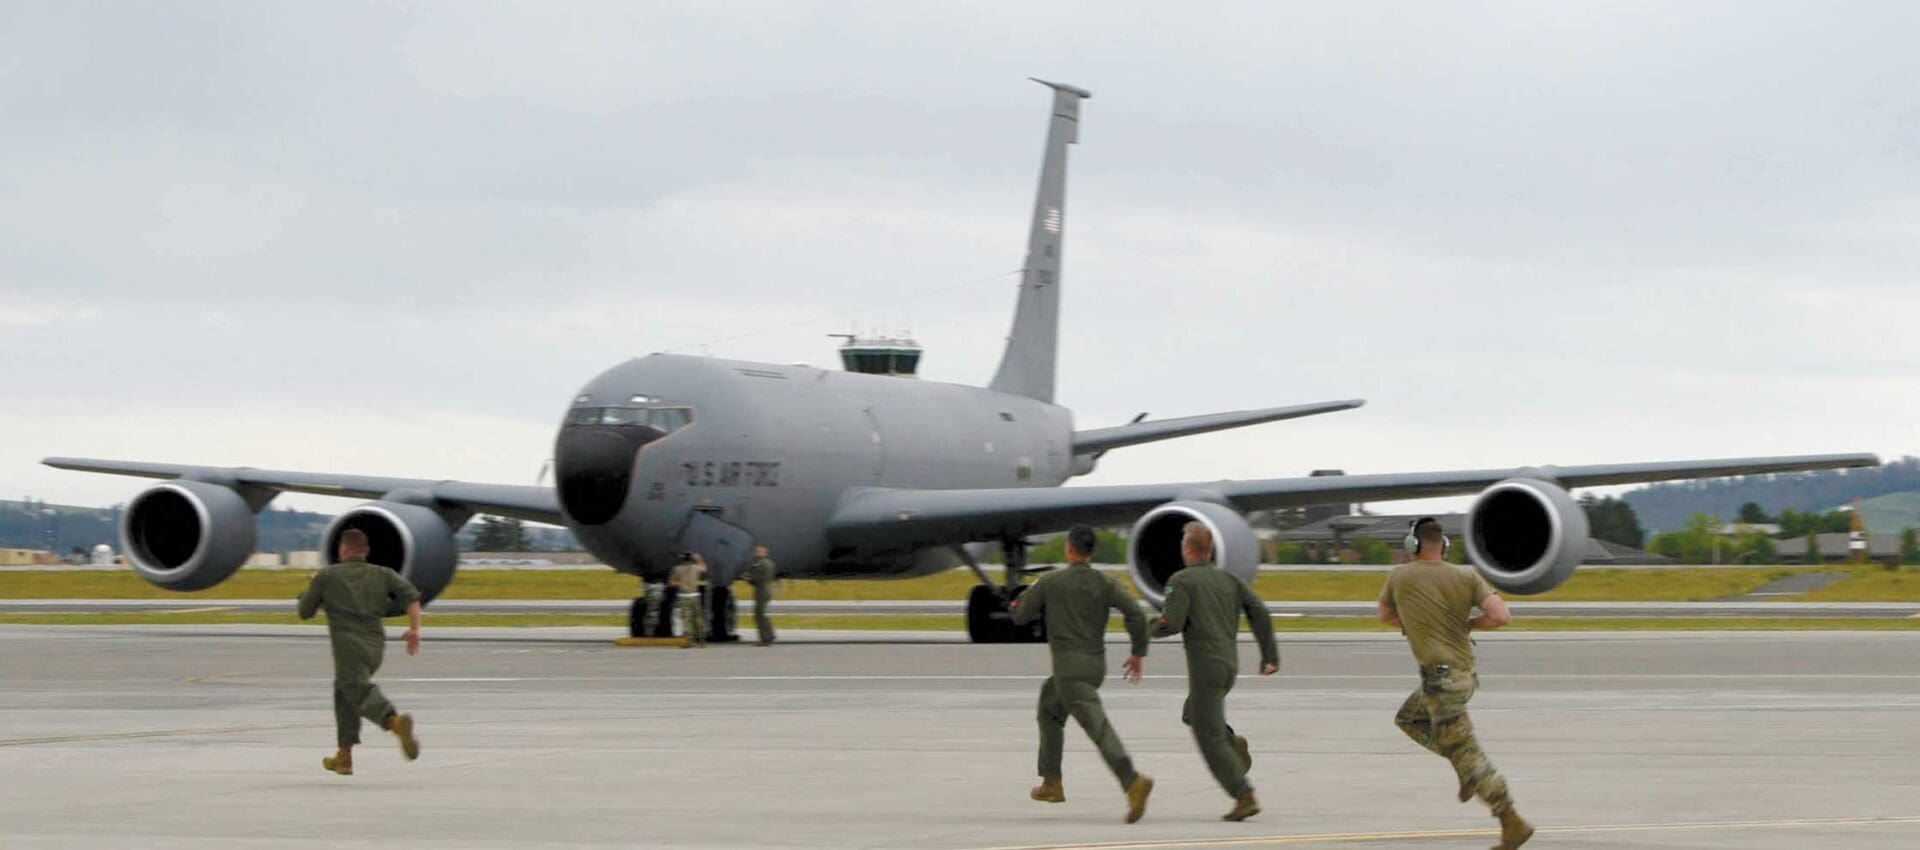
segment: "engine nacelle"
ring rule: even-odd
[[[142,578],[159,587],[182,592],[205,590],[227,579],[253,555],[257,539],[257,516],[240,494],[227,487],[198,481],[174,480],[155,485],[139,494],[127,506],[121,518],[121,541],[128,561]]]
[[[322,553],[328,563],[337,563],[340,533],[349,528],[357,528],[367,535],[370,546],[368,562],[396,570],[420,591],[424,603],[436,598],[452,581],[458,566],[458,549],[454,531],[440,515],[428,508],[395,502],[377,501],[359,505],[338,516],[328,528],[323,539]]]
[[[1478,495],[1468,512],[1465,537],[1471,562],[1484,578],[1500,591],[1521,595],[1539,594],[1555,588],[1570,578],[1586,554],[1590,528],[1584,511],[1561,486],[1537,479],[1518,478],[1501,481]]]
[[[1260,561],[1260,543],[1243,516],[1232,509],[1215,503],[1198,501],[1177,501],[1161,505],[1147,512],[1134,524],[1128,544],[1128,561],[1133,583],[1146,599],[1157,608],[1164,604],[1166,587],[1174,573],[1185,567],[1181,546],[1185,526],[1190,522],[1200,522],[1210,530],[1214,538],[1216,564],[1250,584],[1255,579]]]

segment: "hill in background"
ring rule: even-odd
[[[1772,516],[1788,509],[1803,512],[1824,512],[1850,504],[1857,498],[1872,500],[1898,494],[1904,498],[1888,502],[1876,523],[1872,512],[1867,515],[1868,528],[1878,532],[1895,533],[1908,526],[1920,526],[1920,514],[1908,514],[1902,506],[1911,504],[1905,497],[1920,500],[1920,458],[1909,456],[1877,468],[1750,476],[1654,484],[1626,492],[1622,497],[1633,509],[1649,535],[1684,528],[1690,515],[1699,512],[1732,520],[1743,503],[1754,502]]]

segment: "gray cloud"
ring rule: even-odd
[[[1894,340],[1920,305],[1920,108],[1907,93],[1920,65],[1908,42],[1920,15],[1903,4],[1647,4],[1576,10],[1527,4],[1468,11],[1387,4],[1281,9],[1255,4],[1054,7],[628,4],[532,9],[510,4],[46,4],[11,4],[0,19],[0,310],[10,394],[39,419],[0,418],[0,479],[43,495],[106,502],[126,484],[34,469],[43,453],[117,453],[193,461],[245,447],[241,462],[480,478],[538,467],[545,428],[575,387],[618,359],[668,347],[773,361],[832,359],[825,333],[853,324],[908,325],[929,345],[932,377],[978,383],[997,358],[1032,189],[1045,99],[1022,76],[1056,76],[1094,89],[1072,168],[1062,397],[1088,423],[1357,394],[1375,399],[1363,412],[1112,455],[1098,480],[1295,473],[1318,465],[1376,469],[1844,449],[1910,451],[1915,360]],[[496,450],[488,460],[439,453],[409,427],[388,438],[340,423],[364,454],[324,440],[310,421],[337,411],[438,422]],[[181,436],[213,418],[258,425],[281,415],[298,441]],[[98,425],[102,414],[141,423],[136,435]]]

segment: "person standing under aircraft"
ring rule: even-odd
[[[1090,526],[1076,525],[1067,534],[1068,567],[1035,583],[1012,604],[1012,622],[1023,626],[1044,617],[1052,659],[1052,674],[1042,686],[1038,704],[1039,746],[1038,772],[1043,782],[1029,793],[1032,799],[1044,802],[1065,802],[1061,767],[1065,723],[1069,715],[1080,724],[1118,780],[1128,799],[1127,823],[1137,822],[1143,815],[1154,780],[1138,773],[1106,716],[1097,692],[1106,674],[1105,632],[1111,609],[1119,609],[1131,639],[1131,654],[1122,668],[1129,683],[1139,683],[1148,647],[1147,623],[1138,603],[1119,581],[1094,570],[1090,562],[1096,547],[1096,534]]]
[[[671,571],[669,580],[678,592],[677,603],[681,614],[686,637],[695,646],[704,646],[706,642],[705,592],[707,579],[707,568],[703,558],[698,553],[682,553],[680,561]]]
[[[1460,803],[1478,796],[1501,822],[1501,841],[1493,850],[1513,850],[1526,842],[1535,830],[1515,812],[1507,784],[1481,750],[1465,708],[1479,686],[1470,634],[1472,629],[1496,630],[1512,621],[1507,604],[1473,568],[1443,562],[1448,544],[1440,522],[1430,517],[1414,521],[1407,538],[1407,548],[1416,558],[1393,569],[1377,603],[1380,621],[1402,629],[1420,669],[1421,684],[1396,712],[1395,723],[1412,741],[1450,761],[1458,776]],[[1476,619],[1471,613],[1477,606],[1483,613]]]
[[[1260,806],[1246,775],[1252,764],[1249,744],[1225,722],[1225,700],[1239,674],[1237,638],[1240,617],[1244,614],[1261,650],[1261,676],[1278,672],[1280,659],[1267,606],[1244,581],[1214,565],[1214,541],[1210,529],[1201,522],[1190,522],[1183,528],[1182,551],[1186,567],[1174,574],[1168,583],[1162,616],[1153,631],[1160,638],[1182,633],[1188,663],[1189,693],[1182,716],[1215,779],[1235,800],[1235,806],[1222,819],[1240,822],[1260,812]]]
[[[770,646],[775,641],[775,632],[769,616],[769,609],[777,573],[777,567],[765,545],[757,545],[754,550],[756,559],[749,569],[747,576],[754,590],[754,615],[758,636],[758,646]]]
[[[383,662],[386,637],[381,621],[389,609],[390,598],[404,603],[410,625],[405,634],[408,655],[419,654],[422,605],[418,590],[396,571],[366,562],[371,547],[364,532],[350,527],[341,533],[338,548],[339,561],[318,571],[297,603],[301,620],[311,619],[320,609],[326,611],[335,672],[333,690],[338,750],[335,756],[323,758],[323,768],[341,775],[352,775],[352,748],[360,742],[361,718],[373,721],[397,736],[406,760],[417,759],[420,750],[411,714],[399,713],[371,680]]]

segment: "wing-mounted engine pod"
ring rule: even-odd
[[[339,536],[347,528],[357,528],[367,535],[370,546],[369,562],[395,570],[408,579],[422,594],[423,603],[430,602],[452,582],[458,565],[458,549],[454,531],[440,515],[428,508],[394,502],[377,501],[361,504],[340,515],[328,528],[323,539],[323,555],[329,564],[338,562]]]
[[[227,579],[253,555],[257,539],[257,516],[238,492],[224,486],[191,480],[175,480],[157,484],[134,497],[123,513],[120,525],[122,546],[136,572],[148,582],[169,590],[185,592],[208,589]]]
[[[1541,594],[1565,582],[1575,572],[1586,552],[1590,528],[1584,511],[1562,487],[1542,480],[1515,477],[1495,484],[1479,494],[1468,511],[1465,536],[1470,558],[1480,574],[1501,591],[1521,595]]]
[[[1185,525],[1198,521],[1210,530],[1215,541],[1216,564],[1249,583],[1256,577],[1260,558],[1259,540],[1242,515],[1228,507],[1210,502],[1176,501],[1155,507],[1140,518],[1133,527],[1128,543],[1128,563],[1133,582],[1145,598],[1157,608],[1164,604],[1166,587],[1173,574],[1185,567],[1181,546]]]

